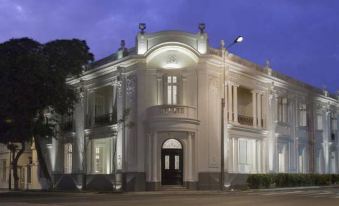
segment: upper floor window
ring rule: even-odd
[[[323,130],[323,118],[322,114],[317,114],[317,130]]]
[[[287,123],[288,119],[288,109],[287,98],[283,97],[279,97],[278,100],[278,121],[281,122]]]
[[[167,96],[167,104],[178,104],[178,90],[179,84],[178,77],[173,75],[169,75],[166,80]]]
[[[306,104],[303,103],[299,105],[299,125],[302,126],[307,126],[307,108]]]
[[[104,114],[105,113],[104,110],[104,97],[102,95],[96,94],[95,97],[95,116],[100,116]]]
[[[332,131],[336,131],[337,129],[337,119],[335,113],[331,113],[330,117],[331,125],[331,129]]]

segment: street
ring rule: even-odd
[[[324,189],[293,190],[273,191],[244,191],[230,192],[208,191],[172,191],[121,193],[100,193],[90,192],[86,193],[46,192],[0,192],[0,206],[29,206],[33,205],[66,206],[78,206],[95,205],[112,206],[117,205],[121,206],[130,205],[145,205],[149,206],[156,205],[160,205],[164,206],[169,205],[190,205],[194,206],[203,205],[230,205],[245,206],[254,205],[265,206],[278,205],[276,206],[285,205],[292,206],[310,205],[314,206],[319,205],[324,205],[328,206],[333,205],[339,206],[339,188],[328,188]]]

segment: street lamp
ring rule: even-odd
[[[244,39],[244,37],[239,35],[239,36],[236,37],[233,42],[229,44],[225,49],[224,44],[224,40],[221,40],[221,46],[223,62],[223,96],[221,100],[221,165],[220,184],[220,189],[223,190],[224,190],[224,153],[224,133],[225,135],[224,128],[224,121],[225,103],[225,99],[226,93],[225,86],[225,80],[226,60],[226,53],[229,48],[238,43],[241,43]]]
[[[225,48],[228,49],[234,45],[234,44],[241,43],[244,39],[244,37],[240,35],[236,37],[233,42],[229,44],[229,45]]]

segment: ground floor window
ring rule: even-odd
[[[255,173],[259,171],[261,167],[260,168],[261,160],[260,145],[260,141],[253,139],[239,138],[238,141],[238,156],[239,172],[242,173]]]
[[[6,180],[6,176],[7,178],[6,173],[6,160],[4,159],[2,160],[0,160],[0,178],[1,178],[0,180],[3,182],[7,181]]]
[[[91,143],[90,149],[89,160],[89,171],[91,171],[91,173],[98,174],[108,174],[112,173],[113,154],[112,151],[113,151],[112,138],[110,137],[111,138],[106,138],[94,139],[90,140],[90,145]]]
[[[69,174],[72,173],[72,144],[70,143],[68,143],[64,145],[64,172],[65,174]]]
[[[289,158],[289,143],[287,142],[281,142],[283,143],[278,143],[278,171],[279,173],[283,173],[288,172]]]
[[[307,171],[307,163],[306,154],[306,150],[305,146],[299,146],[299,150],[298,161],[299,171],[297,172],[302,173],[306,173]]]

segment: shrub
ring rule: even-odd
[[[250,174],[247,179],[247,183],[249,188],[255,189],[259,188],[280,187],[285,187],[308,186],[321,186],[335,184],[339,184],[339,174],[295,174],[281,173],[276,174]]]

